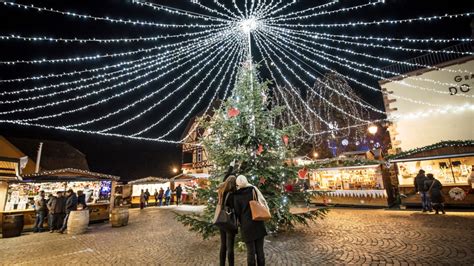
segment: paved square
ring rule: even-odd
[[[352,209],[332,209],[327,218],[307,228],[300,227],[295,231],[282,234],[277,237],[268,237],[265,245],[267,265],[316,265],[339,264],[394,264],[398,265],[431,264],[474,265],[474,212],[451,212],[446,215],[423,214],[419,212]],[[149,208],[142,211],[136,209],[130,210],[130,222],[128,226],[120,228],[111,228],[108,223],[91,225],[87,234],[75,236],[45,233],[38,234],[28,233],[20,237],[0,240],[0,264],[5,265],[17,264],[38,265],[71,263],[84,265],[109,264],[132,265],[144,264],[167,265],[218,265],[219,238],[205,241],[176,222],[171,208],[161,209]],[[238,265],[245,264],[245,254],[236,252],[236,261]]]

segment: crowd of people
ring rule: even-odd
[[[173,191],[168,186],[166,191],[161,187],[159,190],[155,189],[154,195],[154,206],[158,207],[165,206],[169,206],[171,202],[172,192],[174,192],[176,197],[175,196],[175,201],[176,205],[180,205],[182,201],[183,193],[183,189],[180,183]],[[149,203],[150,197],[151,195],[148,189],[144,190],[142,188],[140,195],[140,209],[144,209],[146,207],[150,206]],[[192,196],[193,198],[193,205],[197,198],[197,194],[193,192]]]
[[[45,231],[43,224],[46,217],[48,222],[48,227],[50,234],[56,231],[59,233],[64,233],[67,228],[67,224],[70,212],[78,209],[78,206],[83,209],[87,207],[85,195],[82,191],[78,191],[77,195],[72,189],[68,189],[63,196],[63,191],[59,191],[55,194],[50,194],[46,200],[45,196],[45,192],[41,190],[35,201],[34,205],[36,216],[35,223],[33,229],[35,233]]]
[[[415,192],[420,194],[422,209],[423,212],[431,212],[435,211],[435,214],[439,214],[440,210],[442,214],[445,214],[444,205],[445,200],[442,191],[442,185],[440,181],[435,178],[433,174],[429,173],[425,175],[425,171],[421,169],[415,178],[414,181]]]

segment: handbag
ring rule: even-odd
[[[262,204],[258,201],[258,197],[256,195],[255,188],[253,191],[253,199],[249,203],[251,211],[253,221],[266,221],[271,219],[271,215],[268,209]]]
[[[235,232],[238,230],[237,223],[237,219],[234,210],[226,205],[227,200],[230,194],[231,193],[227,193],[227,194],[221,208],[217,217],[214,223],[216,226],[225,231]]]

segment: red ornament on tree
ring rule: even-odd
[[[308,171],[306,167],[303,168],[298,171],[298,175],[300,179],[305,179],[306,175],[307,175]]]
[[[240,112],[237,108],[231,107],[233,108],[229,108],[228,111],[228,115],[230,118],[238,116],[240,113]]]
[[[262,144],[259,144],[258,147],[257,151],[257,155],[260,155],[263,151],[264,149]]]
[[[282,138],[283,142],[284,142],[285,146],[287,146],[289,141],[289,136],[288,135],[284,135]]]

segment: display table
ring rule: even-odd
[[[474,191],[469,184],[443,184],[442,193],[445,199],[445,204],[448,206],[474,207]],[[415,189],[413,185],[400,185],[399,189],[401,197],[401,203],[402,205],[411,207],[416,206],[421,206],[421,199],[420,194],[415,193]]]
[[[386,190],[335,190],[331,191],[327,190],[310,190],[307,192],[319,192],[319,194],[314,196],[311,201],[311,203],[329,205],[366,206],[375,206],[384,207],[388,206],[387,195]]]

